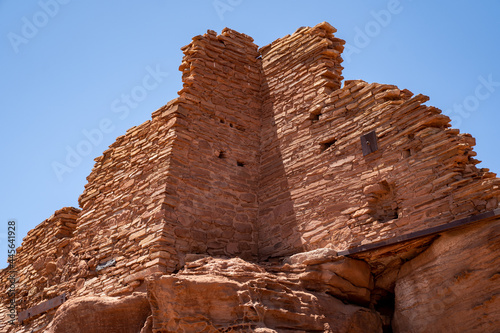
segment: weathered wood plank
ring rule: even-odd
[[[54,308],[62,304],[66,301],[66,294],[64,293],[56,297],[43,302],[37,305],[19,313],[18,318],[19,323],[21,323],[25,320]]]

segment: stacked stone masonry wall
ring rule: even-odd
[[[260,85],[261,74],[259,54],[252,38],[226,28],[219,36],[212,31],[194,38],[192,43],[182,48],[185,55],[180,69],[183,73],[184,88],[179,92],[179,107],[181,111],[182,125],[176,128],[177,139],[174,148],[171,173],[177,178],[174,195],[176,203],[171,212],[175,217],[167,220],[174,222],[168,227],[174,230],[174,235],[183,253],[207,253],[211,255],[241,256],[246,259],[257,260],[257,228],[258,208],[257,195],[260,152],[259,148],[260,110],[261,106]]]
[[[71,247],[70,242],[76,227],[76,221],[80,210],[72,207],[67,207],[57,211],[50,217],[28,232],[27,236],[23,238],[22,246],[17,248],[14,267],[17,280],[15,284],[15,296],[18,301],[16,309],[18,313],[36,305],[44,300],[52,298],[59,295],[59,286],[62,281],[61,276],[66,273],[75,274],[78,268],[67,264]],[[12,283],[6,279],[10,277],[9,269],[0,271],[0,281],[2,281],[2,294],[6,296]],[[3,297],[3,306],[10,302],[10,297]],[[6,324],[7,319],[2,316],[2,325]]]
[[[287,120],[287,124],[296,123],[277,134],[286,182],[293,204],[288,206],[291,218],[295,221],[296,231],[292,236],[281,233],[282,251],[275,246],[267,252],[261,252],[262,257],[289,254],[287,247],[292,247],[292,253],[300,250],[302,245],[306,250],[327,246],[342,250],[447,223],[465,217],[498,208],[499,180],[486,169],[477,169],[472,148],[475,142],[471,136],[449,128],[449,118],[441,114],[441,110],[423,105],[429,98],[422,95],[412,96],[411,92],[389,85],[371,84],[361,81],[347,81],[343,88],[327,95],[304,112]],[[379,150],[363,157],[360,140],[360,136],[374,130],[377,134]],[[261,235],[270,234],[270,223],[262,223]],[[297,243],[297,234],[302,239]]]
[[[261,142],[261,160],[259,194],[259,245],[261,257],[280,256],[305,248],[299,230],[298,212],[303,208],[293,196],[292,191],[297,186],[292,183],[290,165],[295,165],[296,160],[309,153],[307,143],[297,130],[303,125],[299,122],[309,118],[312,103],[320,96],[340,88],[342,77],[341,57],[344,41],[334,37],[333,32],[337,31],[326,23],[312,28],[302,28],[290,36],[284,37],[261,49],[262,56],[263,96]],[[318,193],[311,193],[307,200],[311,200],[312,206]],[[311,182],[306,176],[305,181]]]
[[[340,88],[340,57],[343,41],[334,38],[328,26],[320,25],[313,28],[304,28],[261,49],[263,68],[264,92],[260,200],[259,246],[261,259],[285,255],[326,246],[342,250],[447,223],[451,221],[497,208],[500,191],[500,180],[487,169],[476,169],[473,148],[475,141],[469,134],[460,134],[458,130],[449,128],[450,119],[437,108],[424,105],[428,98],[394,86],[354,80],[344,81],[344,87]],[[378,138],[378,151],[363,157],[360,136],[375,130]],[[317,46],[311,54],[295,53],[298,45],[306,45],[312,39]],[[313,64],[316,58],[323,67]],[[301,64],[294,67],[295,61]]]
[[[128,283],[138,279],[147,272],[174,270],[177,266],[177,255],[170,230],[164,230],[164,202],[167,195],[170,178],[171,155],[175,133],[177,107],[172,103],[154,113],[152,120],[131,129],[124,135],[118,138],[102,156],[97,158],[95,167],[88,178],[89,182],[79,200],[82,211],[79,217],[75,238],[75,259],[82,268],[79,275],[74,278],[68,277],[68,280],[80,279],[79,288],[81,294],[118,292],[123,288],[127,292]],[[117,264],[100,273],[96,272],[97,265],[105,263],[113,259]]]

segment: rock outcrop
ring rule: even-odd
[[[151,312],[148,300],[145,293],[135,293],[131,295],[123,297],[83,297],[70,300],[62,305],[58,310],[50,325],[46,328],[45,332],[50,333],[66,333],[70,332],[101,333],[117,332],[124,333],[139,333],[144,327]]]
[[[147,278],[147,294],[138,292],[123,297],[80,297],[69,300],[59,307],[49,326],[41,329],[48,333],[83,332],[87,333],[132,332],[148,333],[153,332],[327,332],[335,333],[382,332],[382,322],[377,312],[366,307],[346,303],[351,297],[350,290],[362,287],[369,294],[372,287],[371,274],[365,263],[346,258],[339,258],[333,261],[324,258],[323,263],[265,266],[250,263],[238,258],[224,259],[206,257],[186,264],[184,269],[178,273],[169,275],[154,274]],[[355,297],[354,303],[368,303],[367,298]],[[307,274],[311,272],[323,271],[323,275]],[[360,271],[353,269],[356,265],[363,267]]]
[[[395,303],[394,326],[396,332],[500,332],[500,222],[473,226],[441,235],[427,250],[401,267],[395,288]]]
[[[307,268],[294,266],[282,267],[269,267],[269,272],[264,267],[246,262],[240,259],[220,259],[206,258],[187,264],[185,269],[177,274],[168,276],[154,276],[148,280],[148,289],[153,309],[153,330],[160,332],[251,332],[266,329],[270,332],[381,332],[381,321],[375,311],[356,305],[346,304],[333,296],[326,290],[321,276],[309,276],[304,280],[305,276],[301,272]],[[360,280],[354,272],[353,281],[349,281],[351,276],[344,275],[344,282],[330,282],[331,288],[343,288],[346,283],[351,286]],[[349,272],[349,265],[338,264],[337,272]],[[329,272],[327,283],[335,273]]]

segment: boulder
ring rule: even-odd
[[[370,267],[366,262],[342,256],[338,256],[335,250],[328,248],[322,248],[314,250],[300,253],[288,257],[284,260],[285,264],[296,265],[305,265],[304,272],[298,276],[303,286],[308,290],[326,292],[340,299],[358,304],[365,305],[369,304],[370,300],[371,292],[373,288],[373,279]]]
[[[395,287],[395,311],[393,324],[394,332],[498,332],[500,325],[500,220],[492,222],[486,222],[459,230],[444,233],[424,252],[402,266]]]
[[[135,333],[140,332],[145,325],[147,319],[151,312],[146,293],[135,293],[125,297],[81,297],[69,300],[59,307],[56,312],[55,316],[50,325],[46,329],[45,333],[65,333],[69,332],[78,333],[107,333],[112,332],[129,333]],[[144,332],[151,332],[146,329]]]
[[[322,263],[328,261],[337,256],[337,252],[335,250],[328,248],[320,248],[311,251],[298,253],[286,258],[284,262],[292,265],[299,264],[310,265]]]
[[[303,286],[308,290],[326,292],[338,298],[355,304],[366,305],[370,304],[371,291],[373,288],[373,280],[369,266],[366,262],[345,257],[337,257],[330,261],[308,266],[307,266],[304,273],[300,274],[299,278]]]

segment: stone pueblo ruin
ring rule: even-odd
[[[15,263],[1,271],[0,332],[98,333],[237,332],[500,332],[500,179],[486,168],[476,168],[475,138],[450,127],[450,119],[437,108],[425,105],[429,97],[390,85],[342,78],[344,41],[334,36],[336,29],[326,22],[304,28],[259,48],[248,35],[226,28],[219,34],[210,30],[182,48],[184,55],[181,65],[183,87],[178,97],[151,114],[151,120],[130,129],[98,157],[79,201],[79,208],[63,207],[28,233],[17,251]],[[9,294],[11,270],[16,269],[15,300]]]

